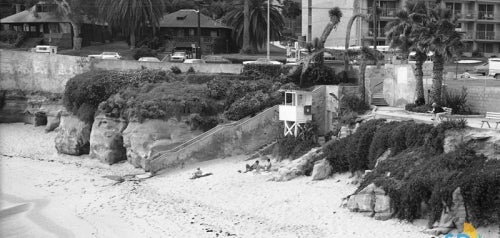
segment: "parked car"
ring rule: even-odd
[[[183,63],[190,64],[202,64],[207,63],[204,60],[200,59],[185,59]]]
[[[101,54],[95,55],[88,55],[88,58],[103,59],[113,59],[117,60],[123,58],[116,52],[102,52]]]
[[[161,62],[158,58],[154,57],[142,57],[138,59],[138,61],[149,62]]]
[[[489,69],[489,65],[487,61],[486,63],[481,64],[473,67],[473,69],[472,73],[480,74],[484,76],[488,74]]]
[[[43,45],[37,45],[32,51],[36,53],[44,53],[53,54],[57,54],[57,50],[58,48],[57,46]]]
[[[270,64],[277,65],[281,65],[284,64],[278,61],[270,61],[266,58],[260,58],[255,61],[245,61],[244,60],[243,65],[250,64]]]
[[[488,61],[488,66],[489,64],[488,71],[488,75],[497,78],[495,79],[500,79],[500,58],[489,58]]]
[[[186,61],[187,56],[186,52],[178,51],[177,51],[173,53],[170,58],[170,61],[177,62],[184,62],[185,59]]]

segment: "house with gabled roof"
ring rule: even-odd
[[[183,50],[190,51],[193,47],[198,45],[198,12],[193,9],[184,9],[168,14],[166,14],[160,22],[160,33],[167,38],[166,50]],[[201,42],[202,54],[223,53],[229,53],[233,49],[235,44],[231,36],[232,28],[203,14],[200,14]]]
[[[69,18],[61,14],[56,14],[57,4],[41,1],[30,8],[0,19],[0,24],[3,30],[12,30],[20,32],[25,32],[27,36],[32,42],[57,46],[61,48],[73,48],[73,33]],[[90,45],[90,42],[103,42],[110,38],[108,27],[104,24],[97,24],[86,19],[82,25],[81,30],[82,46]]]

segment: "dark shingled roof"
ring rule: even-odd
[[[41,12],[35,13],[35,12],[34,8],[37,6],[35,6],[30,9],[23,11],[7,17],[0,19],[0,23],[51,23],[70,22],[68,18],[65,16],[61,16],[63,15],[58,16],[55,14],[50,13],[46,12]]]
[[[184,9],[165,15],[160,22],[160,27],[164,27],[173,28],[177,27],[181,28],[190,27],[198,27],[198,19],[196,10],[190,9]],[[201,28],[226,28],[230,29],[230,27],[216,21],[205,15],[200,14],[200,24]]]

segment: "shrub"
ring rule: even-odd
[[[173,66],[169,69],[173,72],[171,73],[177,74],[181,74],[182,72],[177,66]]]
[[[362,101],[360,97],[353,95],[346,95],[342,97],[340,102],[341,106],[340,106],[343,111],[348,112],[354,112],[363,113],[367,110],[369,109],[369,105]]]
[[[432,111],[432,106],[426,104],[419,106],[415,104],[410,103],[410,104],[405,105],[405,110],[414,112],[423,113],[429,113],[427,112]]]
[[[308,68],[304,74],[304,78],[301,80],[302,71],[303,67],[302,65],[299,66],[286,77],[284,77],[281,81],[285,83],[292,82],[304,88],[316,85],[324,84],[329,85],[337,85],[340,83],[339,79],[335,73],[334,69],[328,66],[319,64],[320,65],[315,65]]]
[[[209,130],[216,126],[220,122],[218,118],[218,117],[213,116],[203,117],[199,114],[198,113],[194,113],[189,116],[188,120],[192,130],[200,129],[204,131],[204,132]]]
[[[267,79],[275,78],[286,72],[283,69],[282,65],[262,64],[247,64],[243,66],[243,70],[242,74],[252,79],[260,79],[269,78]]]
[[[105,101],[112,95],[118,92],[119,90],[128,86],[137,86],[146,83],[154,82],[169,81],[170,77],[163,71],[155,70],[140,70],[136,71],[125,72],[111,71],[92,71],[77,75],[69,80],[66,85],[63,97],[63,103],[67,110],[78,116],[82,120],[88,122],[92,122],[96,109],[101,102]]]
[[[191,74],[197,73],[196,72],[193,67],[189,67],[189,68],[186,73]]]
[[[133,57],[136,61],[137,60],[142,57],[157,57],[157,53],[156,51],[151,49],[146,46],[144,46],[140,48],[136,48],[133,53]]]
[[[471,114],[471,110],[469,106],[467,104],[467,91],[465,87],[463,87],[461,92],[458,92],[454,90],[448,89],[444,91],[443,100],[443,106],[447,107],[452,108],[452,113],[455,114]]]
[[[282,138],[278,139],[278,156],[283,159],[284,158],[288,158],[295,159],[303,155],[310,150],[318,145],[315,141],[311,140],[303,140],[297,137],[291,136],[287,136]]]
[[[350,142],[350,137],[346,137],[338,140],[333,140],[329,141],[323,145],[322,149],[325,155],[326,155],[326,159],[333,168],[332,173],[340,172],[344,172],[349,171],[349,159],[348,161],[349,156],[346,152],[345,148],[349,146]]]
[[[237,100],[233,103],[231,105],[225,113],[225,116],[230,120],[239,120],[249,115],[254,115],[261,110],[269,106],[270,96],[267,94],[260,90],[254,93],[248,93],[243,97]]]

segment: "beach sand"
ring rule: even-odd
[[[126,181],[121,183],[102,177],[108,175],[140,174],[144,172],[124,163],[108,166],[86,156],[75,157],[57,154],[54,145],[55,132],[44,133],[43,128],[17,123],[13,124],[0,124],[1,197],[0,202],[0,237],[288,237],[388,237],[427,238],[431,236],[421,232],[425,227],[425,221],[419,221],[414,224],[396,220],[378,221],[340,207],[342,198],[352,193],[356,188],[346,174],[336,175],[324,181],[311,181],[311,177],[300,177],[288,182],[270,182],[271,173],[237,173],[249,162],[242,156],[208,161],[190,165],[180,169],[166,170],[154,177],[141,181]],[[188,179],[198,166],[205,173],[212,172],[212,176],[192,180]],[[481,233],[482,238],[497,237],[492,227],[490,233]]]

